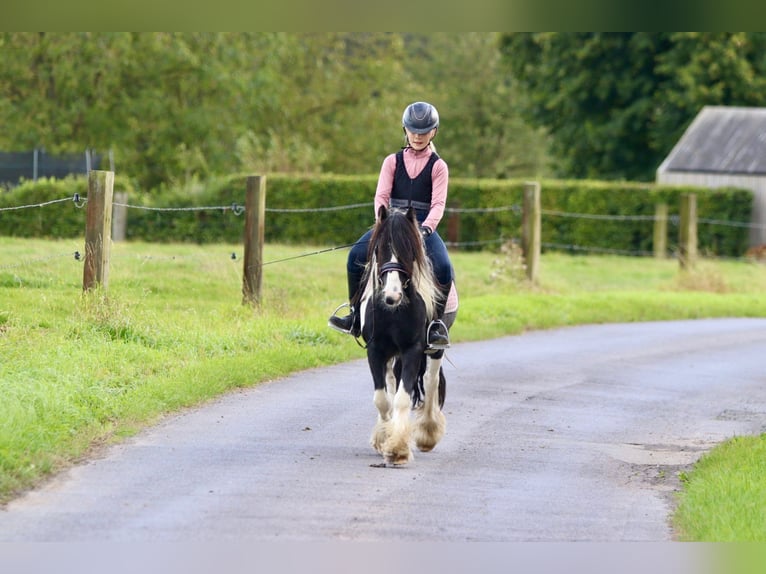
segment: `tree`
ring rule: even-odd
[[[0,38],[2,61],[0,68],[0,119],[4,128],[0,134],[0,142],[4,148],[13,150],[46,147],[50,152],[81,151],[86,147],[105,143],[109,138],[105,115],[110,112],[112,98],[119,90],[119,79],[109,73],[111,54],[120,40],[118,35],[64,34],[40,33],[4,33]]]
[[[286,42],[283,34],[162,33],[150,34],[136,33],[130,35],[130,44],[116,65],[122,88],[112,120],[113,135],[127,163],[147,189],[163,183],[182,183],[190,179],[234,171],[236,162],[236,141],[253,123],[260,124],[279,112],[279,102],[271,96],[283,84],[272,55],[282,53]]]
[[[659,164],[703,105],[764,105],[763,74],[766,70],[763,33],[557,33],[505,34],[500,42],[508,68],[526,92],[524,112],[529,121],[549,131],[560,176],[652,180]]]
[[[383,157],[403,142],[400,119],[404,106],[421,98],[433,102],[443,114],[443,129],[437,141],[455,176],[476,177],[534,176],[540,172],[544,155],[539,132],[527,127],[517,113],[517,93],[499,59],[496,33],[474,33],[421,35],[390,33],[0,33],[0,150],[17,151],[43,147],[51,153],[113,150],[116,171],[133,179],[139,189],[150,190],[162,185],[177,185],[231,172],[377,173]]]
[[[443,33],[409,37],[410,50],[416,54],[411,71],[415,86],[425,86],[425,91],[411,91],[411,99],[428,99],[441,111],[443,128],[436,141],[439,149],[443,149],[451,171],[455,176],[497,178],[520,177],[535,177],[545,172],[547,158],[544,135],[527,124],[522,118],[515,88],[502,64],[497,33]]]
[[[148,33],[4,33],[0,38],[0,121],[5,128],[0,135],[0,149],[21,150],[43,147],[52,153],[81,151],[85,149],[113,150],[117,169],[135,179],[142,189],[233,170],[236,137],[255,121],[266,121],[279,105],[261,94],[275,92],[274,85],[283,83],[270,64],[272,54],[279,53],[285,37],[276,34]]]
[[[399,35],[388,33],[307,33],[286,36],[284,51],[274,56],[274,64],[281,82],[270,96],[276,105],[274,113],[260,121],[251,123],[244,139],[240,141],[241,154],[250,158],[242,163],[252,168],[258,166],[267,170],[287,171],[351,173],[376,173],[382,157],[396,140],[396,119],[400,104],[395,87],[408,84],[401,63],[402,44]]]
[[[652,144],[654,148],[668,152],[677,141],[681,133],[704,105],[759,106],[766,105],[766,33],[678,32],[670,36],[671,48],[658,56],[657,71],[665,79],[657,94],[653,120],[656,127]]]

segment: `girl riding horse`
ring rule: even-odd
[[[380,207],[413,208],[419,223],[419,228],[425,242],[426,253],[431,262],[441,295],[426,336],[427,351],[432,352],[449,348],[449,335],[447,327],[442,320],[447,299],[454,277],[454,272],[444,243],[437,231],[437,227],[443,216],[447,198],[449,174],[447,164],[436,152],[432,142],[439,128],[439,115],[435,107],[425,102],[414,102],[403,111],[402,124],[407,145],[400,151],[386,157],[382,164],[374,200],[376,216]],[[350,251],[347,262],[348,289],[350,313],[342,318],[336,312],[346,304],[341,305],[329,319],[328,325],[341,332],[351,334],[358,338],[360,334],[360,318],[355,303],[367,259],[367,245],[372,233],[370,229],[354,245]]]

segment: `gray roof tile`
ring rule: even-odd
[[[693,121],[660,167],[661,172],[687,172],[741,174],[766,174],[766,108],[715,106],[705,106]]]

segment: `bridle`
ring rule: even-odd
[[[383,282],[383,277],[390,272],[400,272],[405,278],[402,287],[406,289],[408,287],[411,276],[407,269],[399,262],[391,261],[380,266],[378,272],[378,280],[381,285]]]

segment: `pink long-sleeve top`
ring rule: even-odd
[[[432,186],[431,207],[423,225],[435,231],[444,214],[448,190],[448,182],[449,178],[448,167],[445,161],[440,158],[434,163],[432,171]],[[382,164],[375,195],[374,206],[376,217],[380,206],[384,205],[388,208],[392,190],[396,165],[396,152],[386,157]],[[403,156],[405,168],[410,178],[415,178],[424,169],[433,151],[428,147],[420,151],[416,151],[409,147],[404,150]]]

